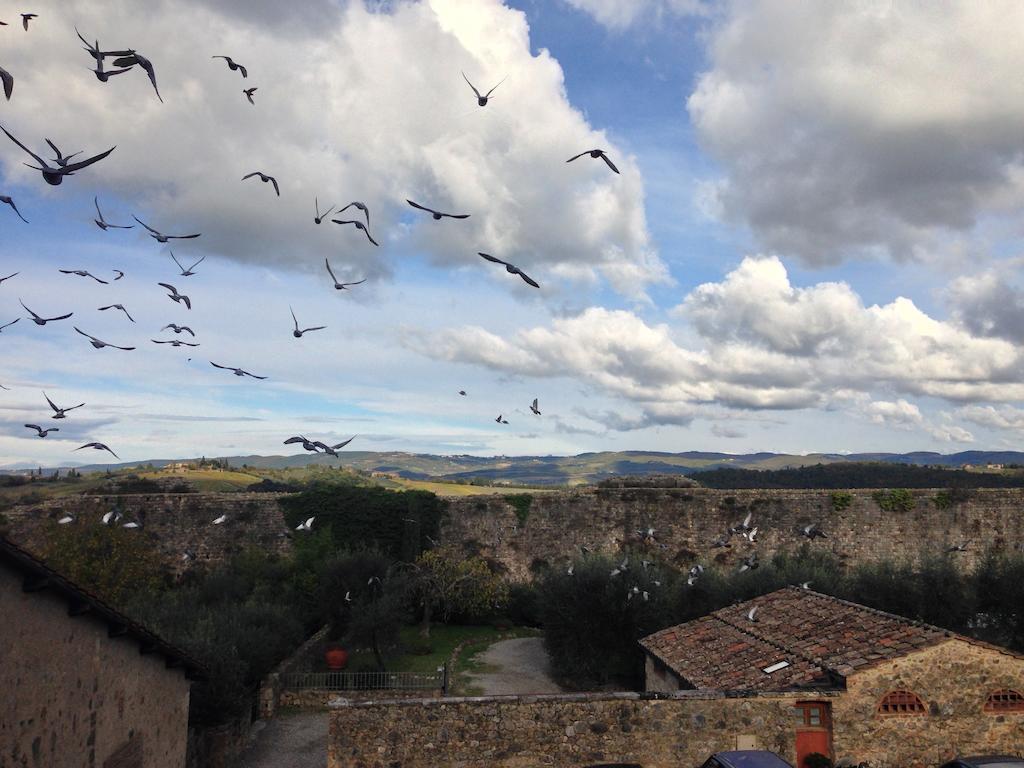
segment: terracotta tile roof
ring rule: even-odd
[[[89,615],[107,623],[109,637],[127,635],[140,644],[140,653],[159,653],[165,658],[167,667],[181,667],[188,679],[206,680],[208,669],[184,651],[169,643],[142,625],[136,622],[83,588],[75,584],[30,553],[4,537],[0,535],[0,562],[21,573],[24,579],[23,588],[26,592],[50,591],[60,595],[69,603],[68,616]]]
[[[972,644],[984,645],[939,628],[797,587],[788,587],[739,604],[726,607],[707,616],[657,632],[640,640],[642,646],[694,687],[722,690],[779,690],[810,686],[840,686],[845,678],[859,669],[956,637]],[[785,660],[787,667],[770,674],[763,672],[765,667]],[[747,614],[754,605],[758,608],[755,622],[748,621]]]

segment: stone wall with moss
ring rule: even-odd
[[[581,553],[581,547],[614,552],[629,547],[645,548],[684,567],[698,561],[733,564],[750,551],[751,546],[736,536],[730,549],[710,549],[713,540],[752,512],[758,540],[757,551],[763,559],[780,550],[795,549],[808,541],[797,532],[805,525],[818,524],[828,537],[808,543],[849,562],[915,558],[926,548],[935,553],[966,542],[968,551],[956,554],[968,567],[988,550],[1009,551],[1024,547],[1024,489],[982,489],[953,492],[947,489],[879,490],[718,490],[701,488],[602,487],[533,495],[528,507],[521,497],[483,496],[450,498],[442,540],[461,545],[468,554],[479,554],[499,564],[514,580],[529,580],[542,566],[562,566]],[[646,531],[655,528],[654,540],[646,540]]]

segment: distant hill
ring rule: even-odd
[[[808,467],[864,464],[931,467],[946,471],[967,466],[980,469],[990,465],[1024,465],[1024,452],[1006,451],[968,451],[952,454],[941,454],[933,452],[793,455],[769,453],[737,454],[692,451],[676,453],[645,451],[596,452],[568,456],[475,456],[353,451],[342,452],[340,460],[320,454],[299,454],[287,456],[241,456],[217,457],[235,467],[248,466],[257,469],[281,469],[340,465],[367,472],[381,472],[416,480],[434,479],[468,483],[506,483],[559,486],[595,483],[605,478],[622,475],[673,474],[692,475],[704,482],[734,483],[731,487],[743,487],[745,482],[764,483],[770,480],[782,484],[774,487],[809,487],[786,485],[809,480],[786,476],[750,478],[743,473],[731,479],[726,475],[700,477],[700,473],[716,470],[796,470]],[[909,484],[863,480],[864,470],[850,468],[846,473],[834,471],[820,476],[821,482],[836,482],[841,484],[821,487],[858,487],[853,481],[881,483],[888,486]],[[60,468],[73,466],[83,472],[148,465],[158,468],[187,459],[154,459],[140,462],[84,465],[66,464]],[[874,472],[876,478],[901,476],[880,468]],[[8,466],[0,469],[8,473],[36,467]],[[934,476],[947,481],[932,484],[947,485],[949,477]],[[836,479],[846,476],[846,486]],[[992,485],[1006,484],[993,478]]]

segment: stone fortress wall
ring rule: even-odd
[[[695,487],[632,487],[625,485],[545,493],[450,497],[440,540],[492,559],[514,580],[528,580],[543,565],[561,566],[580,554],[583,546],[612,553],[636,546],[682,567],[697,562],[733,565],[755,549],[762,561],[778,551],[799,548],[806,540],[797,533],[800,526],[817,523],[828,537],[810,542],[811,547],[833,553],[847,563],[916,557],[923,551],[942,551],[953,545],[967,544],[967,551],[955,554],[968,567],[990,550],[1009,552],[1024,548],[1024,489],[976,489],[953,501],[944,489],[913,490],[905,508],[885,510],[880,506],[874,490],[718,490]],[[196,563],[218,563],[250,546],[282,554],[292,549],[277,493],[163,494],[68,496],[4,510],[13,537],[31,547],[40,543],[44,527],[67,513],[97,521],[112,508],[142,523],[174,568],[184,567],[180,556],[186,547],[197,555]],[[711,549],[711,542],[750,511],[758,530],[756,547],[735,535],[729,549]],[[229,524],[214,526],[211,521],[223,513],[229,515]],[[655,528],[654,542],[645,542],[642,533]]]

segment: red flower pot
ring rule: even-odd
[[[330,670],[342,670],[346,666],[348,659],[348,652],[340,647],[334,646],[328,648],[325,652],[325,660],[327,665]]]

